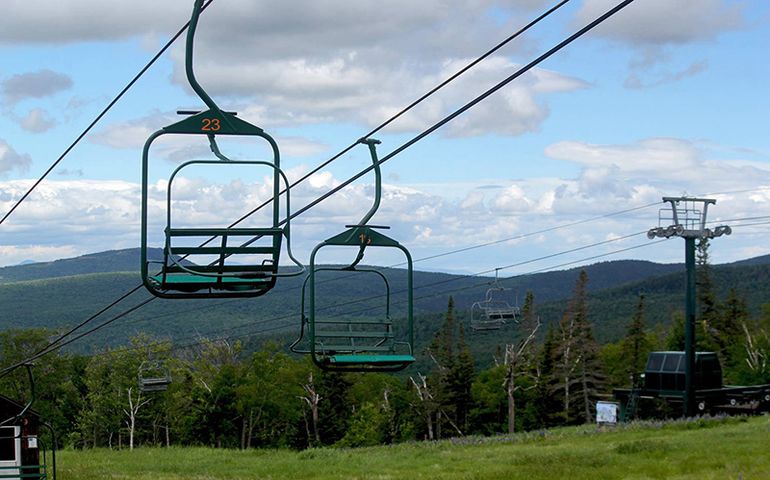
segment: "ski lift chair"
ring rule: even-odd
[[[375,146],[379,141],[362,138],[361,142],[369,146],[375,173],[375,197],[373,206],[357,225],[347,225],[347,230],[322,242],[311,253],[308,275],[302,288],[300,337],[290,346],[294,352],[310,354],[313,362],[321,369],[329,371],[397,371],[405,368],[415,361],[413,350],[413,267],[410,252],[395,240],[377,231],[388,227],[369,225],[369,221],[378,208],[381,194],[381,176]],[[333,271],[348,272],[352,275],[374,275],[380,279],[386,302],[384,314],[365,319],[345,317],[331,318],[319,316],[317,309],[317,274],[322,271]],[[406,258],[407,302],[407,318],[403,330],[392,320],[390,314],[390,288],[388,280],[384,274],[371,268],[357,268],[367,248],[394,248],[400,250]],[[320,250],[328,246],[350,247],[358,249],[358,255],[350,265],[342,267],[316,266],[316,259]],[[307,315],[305,311],[306,293],[308,300]]]
[[[518,322],[517,318],[519,311],[518,307],[511,306],[508,302],[498,297],[499,293],[509,290],[498,283],[498,269],[495,269],[495,279],[492,285],[487,291],[484,300],[473,303],[471,307],[471,328],[476,331],[491,330],[498,330],[504,325],[509,322]]]
[[[265,294],[275,286],[277,277],[299,275],[304,272],[304,267],[292,256],[290,237],[290,207],[288,179],[280,167],[280,155],[276,141],[260,128],[236,117],[234,113],[222,111],[195,79],[193,68],[193,51],[194,37],[203,0],[196,0],[188,30],[186,48],[186,71],[189,84],[209,108],[201,112],[178,112],[193,115],[153,133],[145,143],[142,161],[141,248],[141,273],[144,286],[154,295],[164,298],[221,298],[254,297]],[[272,223],[256,228],[244,228],[232,226],[226,228],[212,227],[178,228],[172,224],[172,184],[179,172],[193,165],[248,166],[261,166],[272,170]],[[148,242],[149,154],[152,143],[162,135],[175,135],[203,135],[207,137],[211,150],[219,160],[192,160],[181,164],[172,174],[168,184],[165,237],[162,260],[148,260]],[[232,160],[221,153],[216,140],[216,135],[258,137],[268,142],[272,151],[272,161],[248,161]],[[298,270],[279,273],[279,261],[283,237],[288,255]],[[285,191],[286,217],[281,221],[279,203],[280,188],[283,184]]]
[[[140,365],[138,373],[138,382],[141,392],[155,392],[167,390],[172,381],[170,371],[166,365],[159,361],[145,361]]]

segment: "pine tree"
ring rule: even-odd
[[[455,317],[454,300],[450,296],[444,322],[428,348],[428,352],[434,364],[434,368],[427,385],[436,405],[435,436],[441,438],[443,430],[447,429],[455,434],[462,434],[462,427],[467,425],[468,414],[472,405],[471,387],[475,375],[473,358],[465,342],[462,326],[457,324]]]
[[[709,255],[708,251],[710,244],[708,239],[704,238],[697,243],[696,258],[696,284],[697,298],[699,309],[698,322],[701,326],[701,330],[700,335],[696,335],[696,344],[699,350],[715,350],[717,347],[714,336],[713,327],[719,320],[719,314],[716,296],[712,279]]]
[[[534,294],[531,290],[526,292],[524,304],[521,311],[521,318],[520,323],[525,330],[529,330],[532,325],[536,322],[535,308],[534,301]]]
[[[572,298],[560,323],[560,341],[557,348],[557,359],[556,368],[560,381],[559,389],[564,399],[563,410],[564,419],[568,423],[579,423],[591,421],[594,402],[604,381],[598,351],[598,345],[593,336],[592,328],[588,320],[587,299],[587,287],[588,277],[585,271],[581,269]]]
[[[741,346],[745,337],[742,325],[746,324],[749,318],[749,314],[745,299],[741,297],[735,288],[730,288],[724,303],[720,305],[719,314],[716,319],[712,324],[712,335],[723,363],[723,367],[731,368],[736,365],[739,361],[737,357],[741,356],[744,352]]]
[[[684,316],[682,312],[678,310],[673,316],[672,322],[665,343],[667,350],[674,351],[683,351],[685,346],[685,335]]]
[[[631,380],[631,385],[637,385],[640,373],[644,370],[645,366],[646,358],[651,346],[644,329],[644,295],[639,295],[637,307],[631,322],[628,327],[626,336],[623,340],[621,348],[625,359],[626,372]]]
[[[473,404],[473,400],[471,389],[475,375],[475,370],[474,359],[465,340],[464,327],[460,323],[457,349],[458,353],[456,359],[453,363],[453,369],[450,373],[451,391],[451,399],[454,407],[456,423],[464,432],[468,430],[468,416]]]
[[[539,427],[544,428],[554,425],[556,418],[560,415],[561,409],[561,404],[556,393],[559,389],[559,380],[557,376],[557,334],[556,329],[553,324],[549,324],[542,347],[539,352],[538,357],[536,374],[537,382],[537,387],[535,393],[535,402],[537,406],[537,416],[540,424]]]
[[[320,397],[321,401],[318,405],[318,415],[319,419],[318,426],[322,443],[327,444],[332,444],[338,441],[345,435],[352,412],[348,396],[351,385],[349,378],[346,374],[335,372],[320,372],[315,386],[316,392]]]

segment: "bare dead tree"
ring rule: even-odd
[[[149,403],[151,399],[142,400],[140,391],[136,399],[133,398],[133,387],[129,387],[127,390],[128,403],[129,407],[128,410],[124,409],[123,410],[127,417],[126,424],[129,430],[129,449],[134,450],[134,437],[136,422],[136,417],[141,407]]]
[[[514,394],[519,388],[515,381],[519,365],[523,357],[529,346],[533,344],[537,332],[541,325],[539,317],[529,335],[517,344],[506,344],[504,364],[506,367],[506,374],[504,379],[503,386],[506,390],[508,409],[508,433],[514,433],[515,427],[515,403]]]
[[[566,313],[569,317],[563,319],[561,331],[561,356],[559,364],[560,373],[563,380],[565,421],[569,419],[570,400],[570,387],[572,383],[572,377],[580,361],[580,357],[573,358],[573,344],[575,341],[575,320],[573,315]]]
[[[427,381],[427,377],[418,372],[417,375],[420,383],[410,376],[410,380],[415,387],[419,399],[423,407],[424,417],[428,431],[428,440],[434,440],[433,419],[433,397],[428,388]]]
[[[744,347],[747,353],[746,361],[749,367],[753,372],[757,373],[765,371],[768,367],[768,359],[766,354],[762,352],[761,348],[757,346],[753,336],[747,327],[745,323],[742,323],[742,328],[746,337],[746,339]]]
[[[447,421],[452,428],[456,431],[459,436],[465,436],[458,426],[452,419],[441,407],[441,403],[436,401],[435,397],[431,394],[430,399],[435,406],[435,411],[436,419],[435,423],[436,427],[436,437],[441,439],[441,433],[440,429],[442,417]],[[448,371],[447,367],[441,364],[428,348],[426,352],[437,367],[440,374],[442,375],[446,375]],[[426,377],[418,374],[422,379],[427,393],[430,394],[427,389]]]
[[[321,396],[316,391],[312,372],[309,372],[308,383],[303,385],[303,390],[305,391],[306,395],[298,397],[307,404],[311,412],[314,445],[320,444],[320,435],[318,427],[319,419],[319,404],[321,400]]]

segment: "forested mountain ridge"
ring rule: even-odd
[[[619,260],[596,263],[590,266],[523,276],[506,281],[506,287],[538,290],[540,294],[550,299],[561,297],[559,285],[564,281],[573,282],[580,268],[586,268],[592,279],[592,289],[596,290],[657,275],[668,273],[683,269],[682,264],[662,264],[638,260]],[[0,268],[0,284],[29,280],[47,279],[95,273],[138,272],[140,263],[140,252],[138,248],[100,252],[47,262],[28,263]],[[469,277],[455,274],[429,272],[439,281],[452,277]],[[148,256],[158,258],[162,256],[162,249],[149,249]],[[759,263],[770,264],[770,256],[756,258]],[[528,286],[533,282],[537,283],[536,287]],[[750,259],[743,262],[751,262],[756,259]]]
[[[48,262],[28,263],[4,267],[0,267],[0,284],[29,280],[47,279],[94,273],[125,272],[138,271],[140,263],[140,252],[138,248],[131,249],[115,250],[93,253],[71,258],[60,259]],[[162,249],[151,248],[147,250],[149,256],[162,257]]]
[[[139,250],[132,249],[97,253],[45,263],[0,268],[0,302],[3,306],[0,329],[41,327],[56,328],[72,326],[86,319],[141,283],[138,272]],[[511,289],[503,294],[512,305],[522,301],[526,292],[533,292],[538,312],[546,323],[558,322],[582,268],[588,273],[589,313],[599,341],[613,341],[620,337],[632,313],[639,293],[644,293],[648,298],[646,314],[648,325],[669,324],[673,313],[682,309],[684,290],[683,265],[631,260],[601,262],[583,267],[500,279],[500,284]],[[285,278],[270,294],[255,299],[225,300],[154,301],[96,334],[76,348],[84,352],[97,350],[106,345],[122,344],[138,333],[180,339],[180,334],[214,337],[225,335],[257,337],[292,332],[299,326],[299,295],[302,278]],[[414,288],[418,344],[428,341],[441,323],[450,294],[454,298],[459,320],[467,322],[470,305],[483,298],[491,283],[490,278],[415,271]],[[715,287],[720,295],[733,286],[745,296],[750,310],[757,311],[761,304],[770,302],[770,255],[712,267]],[[375,286],[352,278],[346,273],[318,290],[328,304],[346,305],[353,299],[372,297],[382,293]],[[103,321],[148,298],[148,294],[142,289],[99,319]],[[403,271],[395,269],[384,269],[395,292],[405,288]],[[494,336],[478,335],[470,341],[483,351],[493,347]],[[350,306],[329,308],[328,315],[350,315]],[[401,305],[394,305],[394,315],[402,314]],[[507,335],[516,335],[515,326],[511,326]]]

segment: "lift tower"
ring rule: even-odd
[[[685,388],[683,400],[683,414],[689,418],[695,414],[695,392],[694,387],[695,353],[696,297],[695,262],[695,239],[703,240],[731,234],[731,228],[727,226],[717,226],[713,230],[706,227],[706,222],[708,207],[716,203],[715,199],[684,197],[662,197],[663,203],[670,203],[670,207],[659,210],[659,226],[648,231],[648,238],[669,238],[675,236],[685,238],[686,290],[685,329]],[[662,226],[663,222],[668,222],[668,226]]]

